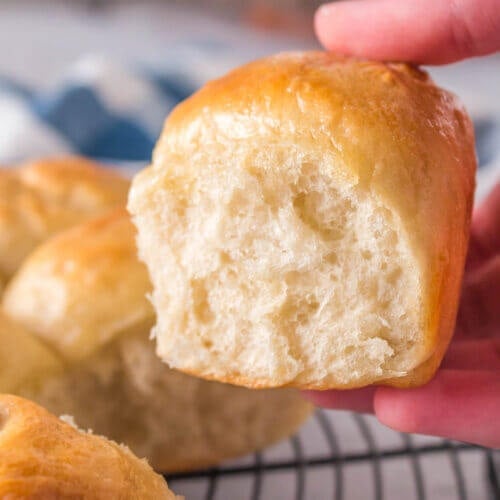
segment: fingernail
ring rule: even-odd
[[[333,15],[337,5],[330,3],[327,4],[324,4],[320,6],[316,12],[317,17],[326,19],[332,16]]]

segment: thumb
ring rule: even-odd
[[[375,59],[408,61],[417,63],[440,64],[448,63],[469,57],[483,55],[494,52],[500,48],[500,0],[355,0],[338,2],[322,6],[316,13],[315,24],[317,36],[327,49],[351,55]]]
[[[456,333],[458,337],[465,336],[470,338],[479,337],[487,337],[499,334],[500,322],[499,302],[500,292],[500,254],[498,254],[477,270],[471,273],[465,278],[462,293],[460,307],[457,318]]]

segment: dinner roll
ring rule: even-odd
[[[7,287],[2,306],[7,316],[34,335],[33,342],[40,339],[64,361],[64,370],[41,377],[35,370],[26,374],[24,385],[16,388],[16,393],[32,399],[57,414],[72,414],[80,425],[129,446],[138,456],[146,457],[157,470],[172,472],[214,465],[222,460],[260,449],[293,433],[311,413],[312,407],[293,390],[255,391],[203,380],[170,370],[156,355],[149,333],[154,321],[154,313],[145,298],[151,288],[146,269],[138,260],[135,250],[134,233],[128,213],[119,209],[61,233],[38,247],[26,260]],[[8,371],[14,376],[15,366]],[[23,358],[20,351],[15,360]]]
[[[11,276],[23,260],[36,245],[61,230],[88,219],[112,207],[125,205],[129,186],[129,181],[120,175],[82,158],[72,157],[38,160],[15,168],[0,169],[0,281]]]
[[[154,332],[159,356],[173,368],[205,378],[254,387],[290,386],[309,389],[352,388],[376,383],[403,387],[423,384],[434,374],[453,332],[468,239],[476,163],[471,122],[455,96],[435,86],[426,73],[408,65],[359,61],[324,52],[282,54],[250,63],[207,85],[172,111],[156,147],[151,166],[134,178],[128,206],[137,227],[140,257],[146,263],[153,283],[152,301],[158,317]]]
[[[177,472],[203,468],[216,465],[222,461],[262,449],[294,433],[311,414],[312,408],[292,389],[271,389],[258,391],[204,380],[169,369],[155,354],[154,343],[149,338],[149,329],[140,332],[123,335],[82,362],[70,364],[63,374],[47,378],[35,389],[28,387],[16,392],[37,402],[56,414],[65,413],[74,415],[78,424],[130,447],[135,454],[146,458],[157,471]]]
[[[6,288],[3,299],[4,307],[10,317],[20,322],[23,326],[43,339],[69,360],[82,359],[119,334],[152,318],[154,313],[145,295],[150,290],[150,282],[145,267],[137,258],[134,229],[124,208],[61,233],[29,255]]]
[[[174,500],[178,498],[168,488],[163,478],[152,470],[145,460],[140,460],[125,447],[99,436],[83,432],[56,417],[30,401],[10,395],[0,395],[0,497],[7,499],[35,499],[39,500],[64,499],[106,500],[110,499],[145,500]]]

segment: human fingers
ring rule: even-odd
[[[373,399],[376,387],[364,387],[366,388],[338,391],[340,390],[314,391],[302,391],[303,396],[315,405],[320,407],[334,409],[349,410],[364,413],[373,413]]]
[[[451,344],[445,357],[441,365],[441,369],[481,370],[496,370],[500,371],[500,338],[494,338],[466,340],[460,340]]]
[[[467,272],[476,268],[496,254],[500,253],[500,181],[494,187],[484,202],[474,211],[472,219],[471,232],[467,262]]]
[[[500,12],[498,0],[481,0],[479,7],[477,0],[357,0],[337,2],[324,5],[318,9],[315,19],[315,27],[318,38],[327,49],[355,56],[386,60],[398,60],[432,64],[443,64],[474,56],[492,53],[500,48]]]
[[[472,338],[477,337],[500,336],[500,306],[499,302],[500,292],[500,253],[492,258],[475,271],[467,274],[464,281],[459,311],[457,318],[457,322],[455,338],[467,337]]]
[[[411,389],[399,389],[379,386],[374,397],[375,414],[382,423],[399,431],[439,436],[491,447],[500,447],[500,375],[497,371],[440,370],[432,381],[423,387]]]

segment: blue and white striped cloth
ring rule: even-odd
[[[100,57],[87,57],[76,63],[54,88],[34,89],[0,76],[0,163],[5,165],[33,157],[72,152],[111,162],[141,166],[148,161],[166,115],[180,101],[188,96],[205,81],[223,72],[239,62],[227,51],[217,48],[217,57],[210,58],[202,52],[192,51],[184,58],[177,56],[170,67],[166,66],[161,72],[143,68],[130,69]],[[486,116],[475,119],[477,149],[480,166],[478,177],[478,194],[480,199],[500,177],[500,116]]]

